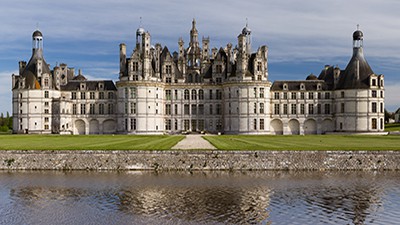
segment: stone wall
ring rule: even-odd
[[[181,151],[90,151],[40,151],[2,150],[0,153],[0,169],[5,170],[11,169],[14,170],[400,170],[400,151]]]

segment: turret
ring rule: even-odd
[[[121,43],[120,46],[120,77],[125,76],[126,74],[126,45],[123,43]]]
[[[202,60],[205,61],[209,61],[209,37],[205,38],[206,37],[203,37],[202,42]]]

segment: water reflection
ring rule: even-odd
[[[55,220],[59,224],[215,224],[308,224],[313,223],[322,224],[368,224],[389,222],[393,223],[400,222],[395,210],[400,206],[399,175],[395,172],[382,172],[378,173],[366,172],[260,172],[235,173],[221,172],[199,173],[151,173],[69,172],[0,172],[0,224],[54,224]]]

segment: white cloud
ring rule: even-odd
[[[400,94],[399,89],[400,83],[390,83],[386,82],[385,89],[385,107],[388,111],[393,112],[400,108]]]
[[[12,113],[11,102],[12,104],[12,74],[18,74],[18,72],[16,71],[0,71],[0,112],[5,114],[7,112]]]

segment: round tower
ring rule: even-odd
[[[36,49],[41,49],[42,51],[43,47],[43,37],[42,33],[38,30],[36,30],[32,35],[32,45],[33,51],[38,50]]]

